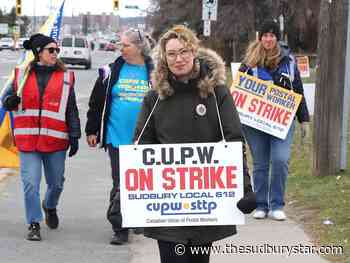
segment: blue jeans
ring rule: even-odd
[[[258,130],[245,125],[243,125],[243,131],[253,157],[253,174],[254,192],[256,192],[257,202],[257,210],[262,210],[266,212],[269,210],[276,210],[281,209],[285,206],[284,199],[285,187],[288,174],[288,164],[291,151],[291,147],[295,126],[295,120],[291,126],[286,138],[283,140]]]
[[[43,218],[40,201],[40,184],[42,173],[42,164],[44,168],[44,173],[47,185],[47,189],[44,201],[45,206],[50,209],[56,208],[61,193],[63,189],[64,180],[65,180],[64,176],[66,151],[59,151],[50,153],[30,152],[20,152],[20,172],[23,186],[26,217],[26,220],[28,224],[35,222],[41,222]]]

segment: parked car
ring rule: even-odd
[[[117,49],[117,45],[115,40],[111,40],[110,42],[105,45],[104,50],[107,51],[116,51]]]
[[[7,49],[14,50],[15,46],[14,48],[14,42],[12,38],[8,37],[4,37],[0,39],[0,50]]]
[[[86,69],[90,69],[91,67],[91,49],[89,45],[89,43],[86,37],[82,36],[67,36],[62,39],[60,47],[61,47],[61,51],[59,55],[60,58],[64,63],[74,65],[84,65]]]
[[[105,50],[106,45],[108,44],[108,40],[102,38],[98,38],[100,39],[96,39],[98,40],[96,41],[98,46],[97,46],[99,50]]]
[[[17,42],[18,47],[19,49],[23,49],[24,47],[23,48],[23,43],[24,41],[29,39],[30,38],[23,37],[21,38],[19,38]]]

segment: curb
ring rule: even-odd
[[[8,175],[9,174],[0,174],[0,182],[2,182]]]
[[[18,171],[17,169],[7,168],[0,168],[0,182],[1,182],[7,178],[8,176],[17,175],[18,175]]]

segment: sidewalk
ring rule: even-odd
[[[39,261],[48,263],[59,262],[111,262],[110,260],[117,258],[120,263],[130,262],[135,263],[159,263],[158,249],[156,240],[145,238],[141,235],[131,235],[129,244],[125,246],[109,246],[109,239],[111,235],[111,229],[105,218],[106,202],[110,186],[109,169],[107,155],[102,151],[93,151],[82,144],[82,150],[78,159],[68,159],[67,165],[68,169],[66,185],[59,211],[63,223],[58,230],[51,231],[43,224],[42,234],[44,239],[40,244],[33,244],[25,240],[26,226],[24,222],[24,215],[21,185],[19,176],[5,176],[11,171],[0,170],[0,252],[3,263],[40,262],[32,259],[42,259]],[[264,220],[255,220],[250,216],[246,216],[246,225],[238,226],[238,234],[213,244],[215,246],[219,245],[226,253],[211,255],[211,263],[241,262],[248,263],[264,262],[275,263],[285,262],[290,263],[326,263],[326,260],[315,254],[293,254],[289,256],[285,254],[263,254],[259,253],[251,254],[233,254],[237,246],[253,246],[255,251],[257,247],[269,246],[271,252],[271,247],[284,246],[312,246],[310,240],[299,225],[290,220],[279,222],[268,219]],[[91,160],[92,153],[99,166],[96,166]],[[42,190],[46,188],[43,184]],[[36,247],[35,252],[32,247]]]
[[[0,183],[3,179],[4,181],[6,177],[12,175],[18,175],[18,171],[16,169],[8,168],[0,168]]]
[[[110,226],[105,218],[106,204],[110,183],[108,175],[108,160],[104,152],[94,153],[94,157],[102,166],[96,167],[90,159],[91,153],[86,149],[81,153],[82,158],[68,161],[70,171],[67,175],[66,186],[59,212],[61,222],[59,230],[50,230],[42,223],[42,231],[43,241],[38,243],[29,242],[24,239],[27,227],[24,223],[23,205],[21,185],[19,176],[9,176],[0,183],[0,251],[2,263],[43,262],[49,263],[68,262],[111,262],[116,259],[121,263],[155,263],[159,262],[158,248],[155,240],[145,238],[141,235],[130,235],[130,244],[123,246],[113,246],[108,244],[111,233]],[[299,225],[292,221],[278,222],[269,219],[263,220],[254,220],[248,215],[246,225],[238,227],[238,234],[214,244],[224,248],[228,246],[262,246],[266,245],[273,246],[312,246],[310,240]],[[290,263],[326,263],[326,260],[314,254],[294,254],[290,256],[278,254],[234,254],[229,252],[225,254],[211,255],[211,263],[243,262],[248,263],[264,262],[275,263],[285,262]]]
[[[110,226],[105,218],[106,202],[110,186],[109,169],[107,155],[102,151],[93,151],[82,144],[82,150],[78,159],[68,159],[68,172],[66,176],[66,185],[59,211],[62,221],[58,230],[48,230],[46,226],[42,224],[42,235],[44,240],[38,244],[33,244],[23,239],[27,229],[24,223],[24,215],[21,185],[19,176],[9,176],[1,181],[4,176],[0,176],[0,252],[2,256],[1,262],[7,263],[36,262],[45,262],[49,263],[60,262],[110,262],[118,257],[118,263],[159,263],[157,241],[140,236],[131,235],[129,244],[125,246],[109,246],[109,239],[111,235]],[[215,246],[220,245],[222,250],[229,247],[225,254],[211,254],[211,263],[241,262],[248,263],[264,262],[275,263],[285,262],[290,263],[326,263],[326,260],[315,254],[293,254],[289,257],[285,254],[236,254],[232,253],[231,246],[255,246],[271,246],[290,246],[312,246],[310,240],[299,225],[292,221],[278,222],[269,219],[263,220],[255,220],[250,216],[246,216],[246,225],[238,226],[238,234],[224,240],[214,243]],[[93,153],[95,163],[90,161]],[[99,166],[95,165],[96,160]]]
[[[57,262],[109,262],[114,258],[118,258],[120,263],[130,262],[135,263],[155,263],[159,262],[158,248],[155,240],[145,238],[141,235],[131,235],[129,244],[125,246],[112,246],[108,244],[111,233],[110,227],[105,218],[106,200],[110,184],[108,176],[108,161],[103,151],[94,156],[99,162],[104,164],[102,170],[95,166],[88,157],[88,150],[80,160],[69,160],[70,170],[76,171],[67,174],[67,182],[60,212],[62,223],[58,230],[50,230],[43,224],[42,234],[44,239],[40,244],[34,244],[24,240],[26,229],[23,218],[23,205],[20,178],[16,176],[11,176],[0,182],[0,210],[2,214],[0,218],[0,252],[3,263],[40,262],[32,259],[40,258],[42,262],[52,263]],[[238,234],[234,236],[213,244],[220,245],[222,249],[232,246],[300,246],[311,246],[312,244],[300,226],[293,221],[277,222],[269,219],[263,220],[254,220],[248,215],[246,225],[238,227]],[[248,263],[264,262],[275,263],[285,262],[290,263],[326,263],[326,260],[314,254],[293,254],[289,257],[285,254],[233,254],[230,249],[224,254],[211,255],[211,263],[241,262]]]
[[[306,246],[312,246],[312,244],[302,229],[294,222],[290,220],[283,222],[277,222],[269,219],[263,220],[254,220],[248,215],[246,225],[238,227],[238,234],[229,238],[220,241],[213,244],[215,246],[220,245],[222,249],[226,246],[269,246],[297,246],[301,245]],[[231,263],[235,262],[254,263],[260,262],[279,263],[283,262],[290,263],[326,263],[328,261],[316,255],[304,254],[291,254],[291,256],[278,254],[232,254],[226,253],[228,254],[211,255],[210,263]],[[136,236],[131,243],[131,263],[154,263],[159,262],[159,258],[158,249],[156,241],[139,236]]]
[[[19,171],[17,169],[9,168],[0,168],[0,183],[5,180],[8,176],[17,176],[19,175]],[[0,190],[1,192],[1,187]]]

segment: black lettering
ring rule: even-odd
[[[208,147],[197,147],[198,156],[201,164],[207,163],[211,163],[213,154],[214,148],[212,145],[208,150]]]
[[[185,164],[186,162],[186,158],[191,158],[193,155],[193,148],[189,147],[182,147],[181,150],[181,164]]]
[[[241,86],[246,79],[246,77],[244,76],[240,76],[239,82],[239,86]]]
[[[161,152],[162,163],[166,165],[169,165],[174,163],[174,148],[169,148],[168,151],[169,149],[168,153],[168,157],[167,154],[167,148],[163,148],[162,147]]]
[[[151,148],[145,148],[143,151],[143,164],[146,165],[153,165],[155,163],[155,159],[152,157],[151,156],[155,154],[155,150]]]

